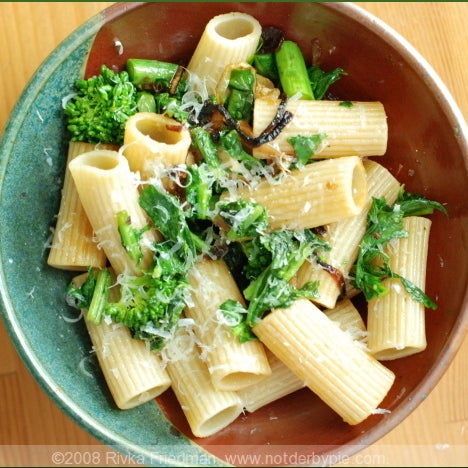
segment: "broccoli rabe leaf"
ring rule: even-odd
[[[436,210],[440,211],[446,215],[448,215],[446,208],[439,202],[427,199],[417,194],[413,194],[405,191],[405,186],[401,184],[396,203],[404,213],[404,216],[421,216],[431,214]]]
[[[294,300],[301,298],[316,298],[318,291],[318,284],[314,282],[308,283],[299,289],[290,284],[291,279],[303,263],[318,250],[322,249],[329,250],[328,244],[309,230],[294,231],[288,230],[277,230],[256,237],[250,241],[241,244],[247,257],[247,276],[252,279],[244,291],[244,296],[248,303],[247,307],[232,301],[227,301],[221,305],[221,309],[227,316],[229,320],[237,320],[232,327],[233,332],[237,335],[240,341],[246,341],[254,336],[251,330],[272,308],[282,308],[290,306]]]
[[[265,164],[262,160],[256,158],[244,150],[240,136],[236,130],[228,130],[230,131],[221,132],[220,141],[221,146],[224,150],[231,158],[240,162],[249,170],[253,172],[257,172],[261,171]]]
[[[171,240],[176,244],[175,248],[179,247],[179,251],[183,254],[188,263],[188,267],[194,261],[199,253],[207,251],[208,247],[206,243],[201,238],[191,231],[188,225],[186,216],[179,200],[176,196],[152,185],[148,185],[142,189],[139,198],[139,203],[146,212],[156,228],[166,240]]]
[[[341,78],[342,75],[347,75],[347,72],[340,68],[339,67],[329,71],[323,71],[320,67],[316,66],[312,66],[307,69],[308,76],[310,81],[314,96],[315,100],[320,100],[324,98],[330,86]]]
[[[249,68],[244,68],[240,69],[233,69],[231,72],[227,90],[228,94],[226,102],[224,104],[228,112],[234,119],[239,120],[250,121],[252,114],[254,99],[255,74],[253,69]]]
[[[76,286],[73,281],[69,283],[66,293],[67,303],[73,307],[80,309],[88,309],[91,303],[96,284],[97,274],[93,269],[94,268],[89,267],[87,273],[86,279],[81,286]]]
[[[390,207],[384,198],[374,198],[367,219],[367,229],[361,242],[357,259],[352,271],[353,279],[351,283],[363,292],[367,300],[378,297],[388,291],[382,282],[388,278],[398,278],[411,296],[417,301],[434,310],[437,306],[423,291],[411,282],[392,271],[389,265],[389,256],[385,250],[385,246],[393,239],[408,237],[408,233],[403,226],[403,217],[408,216],[432,213],[435,208],[445,213],[445,208],[439,203],[428,200],[422,196],[405,192],[402,185],[396,203]]]
[[[217,206],[217,215],[229,226],[226,230],[225,235],[228,240],[233,241],[250,238],[254,237],[266,231],[269,225],[268,215],[266,209],[260,204],[244,200],[239,200],[230,202],[220,202]]]
[[[117,73],[103,65],[100,74],[86,79],[77,80],[75,84],[77,92],[65,105],[64,112],[67,118],[67,128],[71,134],[71,141],[83,141],[91,143],[109,143],[122,144],[125,124],[129,117],[137,112],[137,89],[129,80],[128,73],[124,71]]]
[[[298,135],[287,138],[289,142],[293,148],[297,161],[296,166],[299,167],[306,165],[313,157],[317,152],[321,145],[323,141],[327,136],[325,133],[318,133],[320,134],[308,135],[310,136]]]

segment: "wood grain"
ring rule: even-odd
[[[55,463],[51,456],[54,447],[65,447],[69,450],[83,451],[87,447],[100,454],[98,465],[119,466],[133,465],[133,461],[113,453],[80,428],[55,406],[31,376],[17,355],[4,329],[0,323],[0,343],[2,354],[0,361],[0,466],[51,466]],[[341,461],[340,466],[466,466],[468,457],[468,337],[462,344],[455,359],[436,387],[405,421],[379,441],[350,458]],[[36,69],[52,50],[72,31],[90,17],[111,4],[110,2],[58,3],[30,3],[2,2],[0,7],[0,67],[2,78],[0,82],[0,130],[4,126],[12,109],[22,90]],[[465,116],[468,117],[468,29],[466,25],[468,3],[460,2],[438,3],[364,2],[358,4],[384,21],[407,39],[428,61],[446,84]],[[75,460],[74,465],[85,465],[84,460]]]

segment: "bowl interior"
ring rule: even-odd
[[[151,3],[117,4],[79,29],[57,49],[39,70],[15,109],[3,139],[0,179],[0,219],[1,289],[6,324],[19,351],[42,386],[69,415],[104,443],[133,453],[144,454],[151,464],[165,462],[175,446],[183,447],[184,453],[197,453],[197,444],[207,450],[210,463],[222,463],[214,455],[225,461],[225,454],[237,451],[281,451],[294,445],[294,453],[315,454],[338,452],[349,454],[375,441],[395,426],[423,400],[439,379],[461,342],[467,323],[466,291],[468,275],[468,264],[459,260],[467,257],[468,219],[468,184],[466,131],[445,90],[417,55],[404,50],[404,44],[388,28],[350,4],[288,3]],[[65,305],[64,292],[71,275],[46,266],[47,244],[58,208],[66,153],[67,140],[61,108],[61,99],[69,93],[76,78],[96,74],[103,63],[110,67],[122,68],[129,57],[152,58],[186,64],[205,25],[214,15],[236,10],[252,14],[265,26],[274,25],[285,30],[289,38],[298,42],[308,58],[327,70],[339,66],[349,73],[331,88],[337,97],[346,100],[380,100],[388,114],[389,141],[387,154],[378,159],[411,191],[445,203],[450,215],[448,219],[437,213],[433,215],[426,291],[439,305],[439,310],[427,312],[427,350],[414,356],[387,363],[397,376],[394,386],[380,406],[392,412],[373,416],[357,426],[349,426],[308,390],[302,390],[249,415],[243,416],[217,435],[195,442],[177,402],[170,391],[142,407],[124,412],[115,409],[97,364],[90,354],[91,344],[82,322],[71,323],[74,312]],[[124,46],[119,54],[116,39]]]

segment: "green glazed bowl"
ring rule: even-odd
[[[12,341],[36,380],[59,407],[99,441],[149,466],[229,465],[233,455],[259,455],[258,464],[294,464],[300,455],[310,465],[334,463],[377,441],[409,415],[434,387],[453,358],[465,334],[468,321],[467,290],[468,258],[468,169],[467,128],[454,101],[432,69],[407,42],[378,20],[350,3],[204,3],[118,3],[85,23],[64,41],[40,67],[18,101],[4,133],[0,149],[0,273],[1,312]],[[250,13],[264,25],[278,25],[310,55],[314,37],[318,39],[322,53],[319,64],[326,70],[340,65],[349,75],[334,85],[334,91],[341,99],[382,100],[388,114],[389,142],[387,155],[379,159],[411,191],[445,203],[451,218],[433,214],[427,285],[429,296],[437,298],[440,310],[428,312],[426,352],[387,364],[397,375],[395,384],[381,406],[391,413],[374,415],[356,427],[348,426],[308,390],[300,391],[253,414],[242,416],[219,434],[202,440],[193,437],[171,391],[140,407],[125,411],[116,409],[91,350],[91,344],[83,322],[74,320],[77,313],[65,304],[65,289],[73,274],[47,267],[48,244],[60,200],[68,140],[61,108],[62,98],[71,92],[75,79],[96,73],[102,63],[120,69],[128,57],[153,57],[161,60],[187,62],[206,23],[218,13],[238,10]],[[115,46],[118,38],[124,49]]]

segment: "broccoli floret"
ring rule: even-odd
[[[125,124],[129,117],[137,112],[137,89],[129,80],[128,72],[124,71],[117,73],[103,65],[100,74],[86,79],[77,80],[75,84],[77,92],[65,105],[64,112],[67,118],[67,129],[71,132],[71,141],[82,141],[90,143],[109,143],[122,144]]]
[[[109,302],[105,308],[105,315],[109,316],[115,321],[128,327],[134,338],[149,342],[151,350],[158,351],[163,348],[167,340],[171,338],[177,326],[181,314],[186,304],[186,298],[188,286],[185,276],[171,271],[171,265],[177,263],[177,259],[172,260],[170,245],[160,246],[159,255],[165,256],[165,267],[156,266],[153,271],[147,272],[143,275],[126,280],[121,286],[121,299],[117,302]]]
[[[165,239],[152,245],[153,259],[151,267],[145,270],[141,269],[138,276],[123,276],[120,280],[120,298],[116,301],[109,300],[109,289],[112,282],[109,270],[101,270],[97,273],[90,269],[87,279],[80,288],[70,285],[68,291],[69,303],[81,308],[89,308],[86,319],[99,324],[105,315],[128,327],[133,337],[149,342],[150,348],[155,351],[161,350],[174,333],[181,314],[188,301],[188,283],[187,274],[200,254],[207,252],[208,246],[204,240],[190,230],[181,205],[177,197],[149,184],[141,192],[139,202],[156,228]],[[133,227],[127,214],[123,211],[117,214],[122,244],[138,268],[141,259],[140,240],[147,227],[139,229]]]
[[[157,351],[163,348],[166,342],[173,334],[176,328],[181,314],[187,302],[189,284],[186,278],[198,255],[207,249],[206,243],[189,229],[185,215],[178,198],[149,184],[141,192],[139,201],[155,227],[165,239],[153,245],[153,266],[141,276],[127,280],[122,286],[121,301],[108,305],[105,312],[115,320],[127,326],[135,337],[149,342],[151,349]],[[135,230],[135,235],[140,235],[141,231]]]

